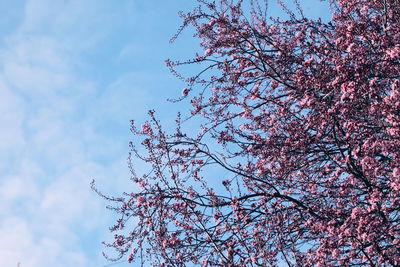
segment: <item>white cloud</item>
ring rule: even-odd
[[[0,125],[3,127],[1,128],[6,130],[1,131],[0,146],[0,159],[11,154],[16,150],[20,149],[24,146],[25,142],[21,128],[23,116],[23,100],[16,96],[1,80],[1,75],[0,77],[0,94],[1,98],[0,103]],[[4,161],[0,160],[0,170],[5,170]],[[19,107],[21,108],[14,108]]]
[[[111,184],[113,179],[123,181],[127,174],[125,156],[128,149],[125,142],[109,138],[108,133],[99,133],[96,128],[102,119],[98,114],[111,118],[120,114],[126,119],[130,115],[117,105],[124,103],[123,107],[128,108],[129,103],[125,95],[114,86],[108,86],[115,91],[103,94],[96,92],[95,81],[90,80],[79,72],[89,64],[83,58],[94,50],[96,46],[114,27],[118,27],[120,20],[116,19],[116,11],[122,10],[126,1],[118,5],[120,9],[115,9],[106,1],[77,1],[30,0],[26,3],[24,20],[17,31],[4,38],[6,46],[0,50],[1,65],[0,72],[0,143],[0,237],[0,266],[16,266],[19,261],[22,267],[51,266],[97,266],[104,261],[99,256],[101,247],[99,240],[106,229],[104,224],[108,219],[106,211],[98,196],[91,191],[89,183],[92,178],[98,178],[103,185]],[[134,100],[143,105],[143,100]],[[125,131],[129,130],[128,119]],[[99,160],[99,152],[104,160]],[[123,84],[116,82],[116,87]]]
[[[36,162],[24,159],[21,159],[21,161],[17,162],[13,168],[14,170],[11,174],[4,176],[0,183],[0,202],[4,204],[0,208],[0,214],[6,214],[9,212],[11,213],[10,207],[14,201],[23,201],[29,199],[30,203],[33,200],[38,199],[39,192],[36,184],[33,178],[35,177],[39,177],[44,174],[42,170],[36,163]]]

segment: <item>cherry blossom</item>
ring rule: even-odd
[[[306,18],[300,8],[290,10],[283,2],[279,1],[288,18],[269,18],[267,2],[252,0],[212,1],[198,0],[199,6],[189,13],[181,13],[183,25],[174,40],[184,28],[193,28],[204,52],[187,61],[166,61],[173,73],[188,82],[179,101],[189,101],[193,108],[176,119],[176,131],[166,131],[152,110],[148,120],[139,129],[132,123],[135,141],[128,161],[135,187],[120,197],[109,197],[97,192],[115,204],[111,208],[119,215],[116,224],[109,229],[115,233],[114,241],[105,244],[117,252],[116,260],[127,255],[129,262],[138,259],[156,266],[184,266],[191,264],[206,266],[400,266],[400,15],[399,0],[330,0],[332,16],[330,21]],[[204,70],[184,79],[179,70],[190,64],[200,64]],[[140,160],[150,168],[145,174],[136,174],[133,159]],[[197,135],[184,131],[187,121],[199,122]]]

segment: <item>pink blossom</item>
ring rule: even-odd
[[[138,206],[142,205],[145,201],[145,198],[142,196],[138,196],[136,201],[136,205]]]
[[[152,130],[150,124],[147,122],[146,122],[142,124],[141,127],[141,132],[144,134],[152,135],[150,134],[152,134]]]
[[[354,207],[356,208],[353,208],[351,215],[352,220],[353,219],[356,219],[361,212],[361,211],[359,207]]]
[[[182,95],[182,96],[186,97],[188,94],[189,90],[186,88],[184,88],[181,93]]]
[[[131,254],[129,254],[127,258],[128,263],[131,263],[133,260],[133,255]]]
[[[396,47],[390,49],[386,52],[389,56],[391,58],[398,58],[400,55],[400,46],[396,46]]]
[[[400,168],[395,167],[393,170],[393,177],[400,178]]]
[[[205,56],[210,56],[212,53],[213,52],[212,49],[209,48],[205,50],[204,53]]]

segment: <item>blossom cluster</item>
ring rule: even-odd
[[[166,133],[152,111],[149,120],[139,129],[132,127],[146,153],[133,146],[131,156],[148,164],[152,171],[138,176],[131,164],[132,180],[139,188],[137,192],[129,192],[120,198],[111,198],[117,205],[115,209],[121,216],[112,230],[117,232],[114,242],[107,244],[132,262],[136,256],[160,266],[184,266],[190,263],[205,266],[274,266],[284,263],[289,266],[400,266],[400,3],[396,0],[331,0],[332,21],[312,20],[290,10],[281,2],[290,19],[269,18],[261,1],[232,0],[208,1],[200,0],[198,8],[187,14],[182,14],[183,27],[193,27],[204,51],[192,60],[183,62],[168,61],[168,66],[180,78],[179,68],[191,64],[202,64],[204,71],[184,80],[189,84],[182,92],[182,101],[189,100],[193,107],[187,118],[202,118],[198,134],[192,137],[182,131],[184,124],[178,118],[176,133]],[[219,168],[217,178],[212,168]]]

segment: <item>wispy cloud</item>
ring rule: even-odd
[[[15,266],[19,261],[25,266],[99,266],[100,258],[99,234],[92,240],[94,228],[106,229],[104,223],[107,218],[97,196],[90,191],[89,182],[93,177],[102,178],[126,175],[124,153],[118,140],[108,141],[108,133],[97,132],[98,122],[94,113],[112,114],[116,115],[122,111],[108,108],[124,100],[124,94],[119,92],[120,88],[114,88],[115,92],[110,94],[106,103],[101,89],[93,78],[80,73],[90,68],[91,63],[85,62],[85,58],[92,53],[96,53],[97,46],[114,30],[123,25],[117,15],[124,14],[124,7],[129,1],[122,1],[116,8],[104,1],[68,1],[34,0],[25,2],[23,20],[15,31],[3,37],[4,45],[0,51],[1,62],[0,81],[0,154],[0,202],[0,266]],[[103,146],[105,161],[99,160],[96,145]],[[93,106],[104,103],[102,110],[94,110]],[[90,249],[85,248],[87,242],[94,242]]]

